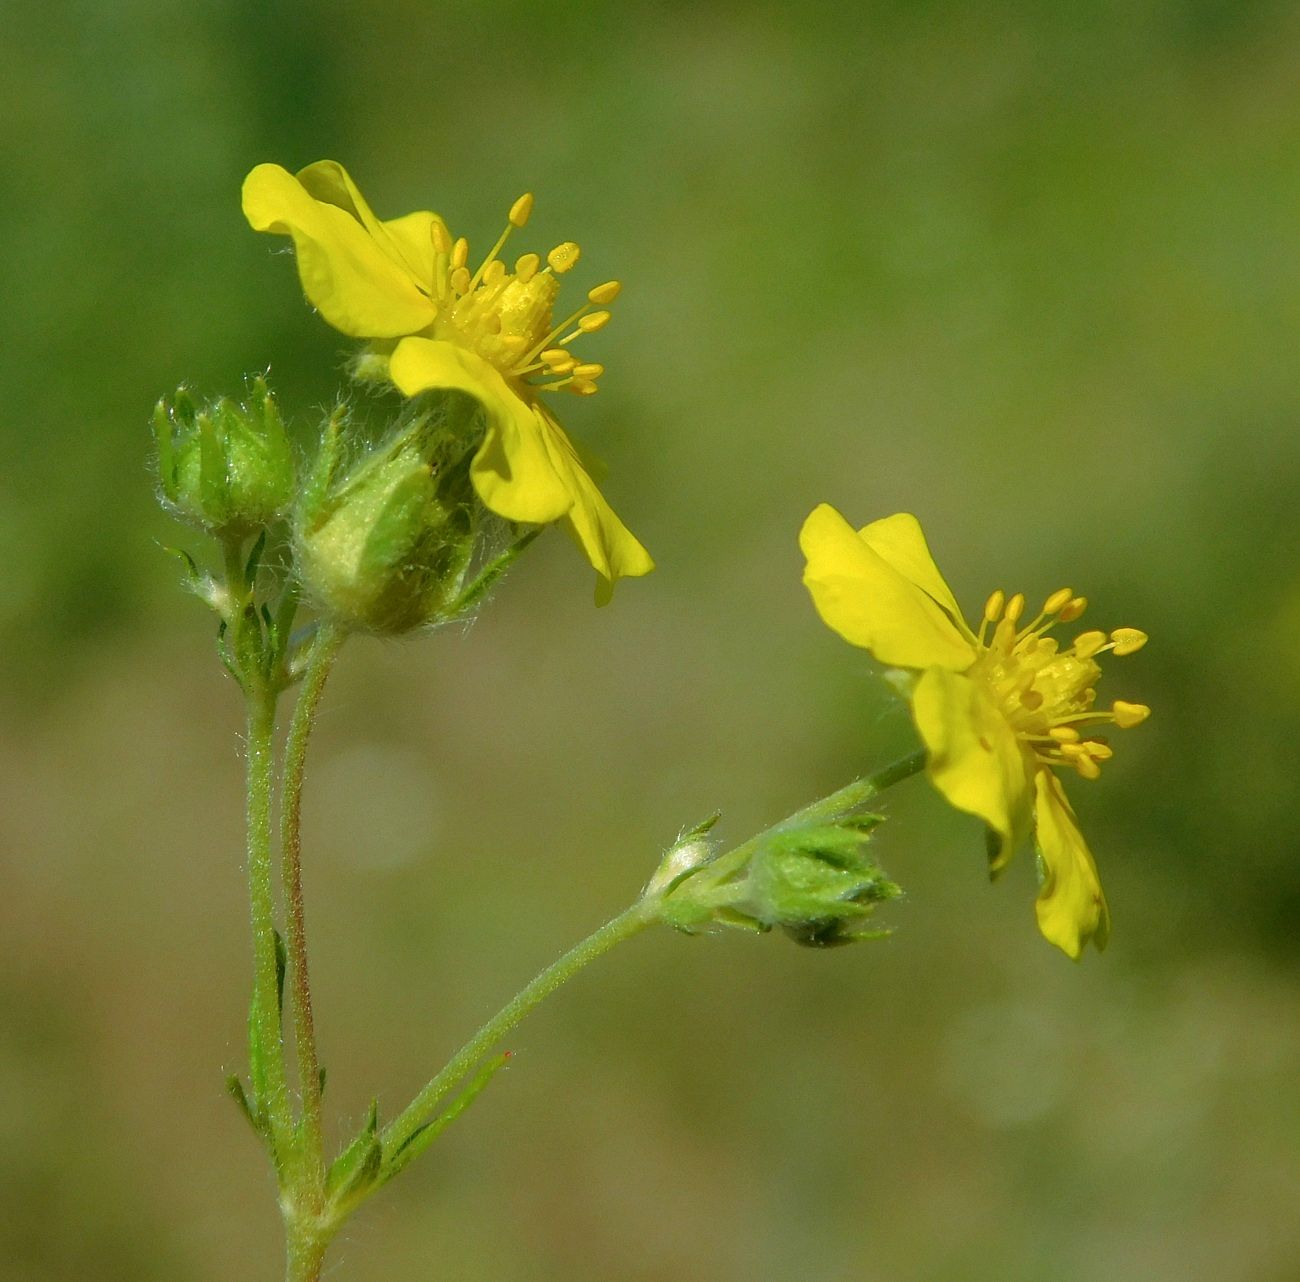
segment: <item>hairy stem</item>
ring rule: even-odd
[[[287,1155],[292,1127],[282,1043],[271,855],[271,816],[275,698],[262,688],[249,692],[246,752],[247,774],[247,861],[254,954],[254,1072],[264,1078],[265,1088],[262,1101],[267,1113],[277,1165],[282,1167]]]
[[[324,1204],[324,1168],[320,1070],[310,989],[301,857],[301,807],[307,749],[316,714],[332,664],[346,636],[342,630],[324,626],[315,638],[291,721],[285,746],[281,801],[281,875],[287,911],[286,932],[290,992],[302,1114],[303,1191],[309,1195],[312,1210],[319,1210]]]

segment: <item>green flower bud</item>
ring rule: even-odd
[[[294,526],[295,559],[301,584],[316,606],[345,626],[382,634],[397,634],[436,620],[457,595],[475,546],[475,511],[470,501],[466,459],[443,460],[421,421],[402,428],[383,445],[366,451],[350,468],[340,467],[342,417],[337,414],[327,427],[315,468],[299,503]]]
[[[862,816],[853,823],[794,830],[774,837],[754,852],[747,880],[746,907],[762,925],[781,928],[799,943],[824,947],[863,937],[862,924],[877,904],[901,893],[865,853],[870,828],[878,816]]]
[[[878,904],[901,893],[864,852],[872,829],[883,819],[880,815],[858,814],[826,824],[797,827],[780,826],[725,854],[718,855],[704,836],[713,821],[682,834],[667,854],[642,896],[666,923],[692,934],[713,924],[763,933],[778,927],[799,943],[822,947],[880,934],[862,929]]]
[[[242,539],[283,517],[294,492],[294,469],[292,453],[277,407],[263,377],[250,379],[247,396],[241,404],[223,397],[199,409],[184,387],[158,403],[153,415],[161,498],[165,507],[180,520],[225,539]]]

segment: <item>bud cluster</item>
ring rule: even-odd
[[[416,414],[407,408],[378,433],[342,408],[328,417],[300,480],[288,434],[264,377],[250,378],[244,399],[221,398],[199,406],[184,387],[159,403],[154,414],[160,501],[174,517],[212,536],[220,546],[225,579],[203,570],[185,553],[188,587],[221,617],[220,655],[243,685],[253,679],[280,688],[298,676],[291,625],[301,602],[334,629],[392,635],[465,614],[533,538],[527,533],[494,558],[485,554],[501,522],[487,511],[470,482],[469,467],[484,430],[478,402],[456,391],[434,397]]]

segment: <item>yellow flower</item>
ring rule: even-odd
[[[654,567],[649,555],[605,502],[540,392],[595,393],[603,367],[571,355],[569,343],[604,326],[620,286],[615,280],[589,290],[585,304],[556,326],[552,315],[562,276],[578,261],[580,247],[569,241],[550,251],[544,266],[538,254],[524,254],[511,269],[498,257],[511,233],[528,221],[534,198],[522,195],[511,208],[506,229],[475,271],[469,269],[467,240],[453,238],[439,215],[421,210],[393,220],[378,220],[342,165],[322,160],[293,175],[278,165],[262,164],[251,170],[243,186],[243,210],[253,229],[292,236],[303,290],[322,316],[342,333],[391,346],[388,375],[407,397],[438,388],[466,392],[483,406],[486,434],[470,468],[474,486],[487,507],[509,520],[537,524],[563,522],[598,572],[597,601],[607,601],[616,578],[644,575]]]
[[[1033,826],[1043,877],[1036,907],[1042,935],[1076,959],[1089,939],[1103,948],[1109,932],[1109,916],[1096,868],[1055,770],[1068,769],[1093,780],[1113,750],[1090,732],[1105,724],[1127,729],[1148,718],[1149,707],[1119,700],[1104,709],[1096,706],[1097,657],[1106,650],[1122,656],[1140,649],[1148,638],[1134,628],[1082,632],[1066,650],[1047,634],[1056,624],[1073,622],[1083,614],[1087,601],[1066,588],[1053,593],[1035,618],[1024,621],[1025,597],[992,593],[977,632],[966,625],[955,598],[934,563],[916,517],[902,512],[855,531],[835,509],[821,504],[806,520],[799,540],[807,561],[804,581],[824,622],[848,641],[871,651],[881,662],[906,671],[913,716],[927,751],[929,777],[951,804],[984,820],[996,838],[991,870],[998,873]]]

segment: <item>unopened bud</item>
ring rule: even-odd
[[[294,470],[292,454],[278,409],[263,377],[249,380],[247,397],[240,403],[223,397],[199,409],[184,388],[158,403],[152,420],[157,445],[160,497],[165,507],[178,519],[223,538],[242,539],[282,518],[294,492]]]
[[[370,451],[341,475],[335,475],[340,424],[337,418],[327,429],[317,464],[302,496],[294,527],[295,559],[304,590],[314,603],[343,626],[383,634],[398,634],[434,620],[458,590],[473,549],[474,533],[469,510],[434,472],[420,426],[409,427],[396,438]]]

